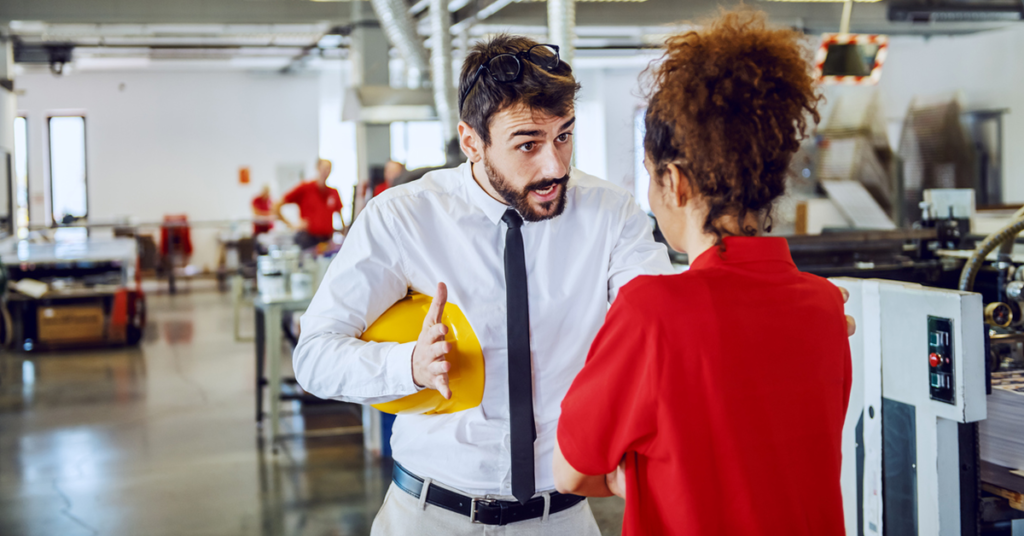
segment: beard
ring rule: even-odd
[[[483,159],[484,170],[491,185],[508,204],[518,212],[525,221],[536,222],[556,217],[562,214],[566,205],[567,185],[569,174],[557,179],[545,179],[528,185],[521,190],[516,190],[501,173],[494,168],[485,155]],[[529,197],[531,191],[543,190],[554,185],[560,186],[559,194],[554,200],[538,203],[532,203]]]

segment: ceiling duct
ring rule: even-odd
[[[573,44],[575,37],[575,25],[576,21],[575,6],[575,0],[547,0],[549,42],[559,47],[559,58],[571,66],[574,56]]]
[[[361,86],[349,88],[343,101],[342,120],[376,124],[386,124],[391,122],[437,120],[433,96],[430,90],[422,89],[393,88],[389,86]]]
[[[446,144],[457,136],[457,127],[459,118],[453,81],[452,50],[452,38],[450,32],[451,18],[447,0],[430,0],[429,13],[430,24],[433,43],[430,60],[434,98],[437,114],[441,122]]]
[[[408,7],[404,0],[370,0],[375,12],[389,41],[399,52],[410,72],[409,78],[418,84],[428,72],[427,55],[425,49],[420,41],[408,12]]]

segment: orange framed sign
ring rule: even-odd
[[[820,82],[824,84],[873,85],[879,81],[888,50],[888,36],[872,34],[823,34],[821,45],[816,53],[815,62]]]

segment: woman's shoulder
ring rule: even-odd
[[[658,315],[667,307],[671,308],[675,313],[683,313],[687,310],[692,309],[702,293],[697,289],[706,288],[706,283],[697,273],[684,272],[673,275],[646,275],[638,276],[622,287],[616,300],[616,304],[621,300],[623,304],[631,307],[642,314]]]

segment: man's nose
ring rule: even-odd
[[[545,178],[556,179],[561,178],[568,174],[569,170],[567,161],[563,161],[563,157],[557,149],[556,144],[547,144],[542,152],[542,173]]]

